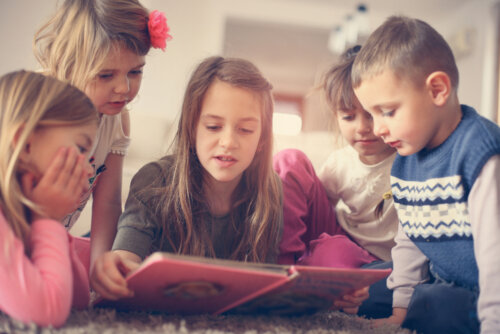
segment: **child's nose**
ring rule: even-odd
[[[222,147],[227,148],[233,148],[237,146],[237,140],[236,136],[235,131],[234,131],[230,129],[226,129],[228,130],[222,132],[221,135],[219,142]]]
[[[388,134],[388,130],[386,126],[386,125],[379,121],[374,120],[373,126],[373,130],[374,134],[378,137],[382,137],[387,135]]]
[[[360,133],[368,133],[372,131],[373,127],[373,121],[371,117],[360,117],[358,118],[357,131]]]
[[[117,93],[123,94],[128,92],[130,89],[130,81],[128,77],[126,76],[122,78],[117,83],[114,90]]]

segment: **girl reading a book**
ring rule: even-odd
[[[92,276],[93,286],[102,297],[113,300],[134,294],[128,289],[124,276],[133,269],[147,256],[155,251],[252,262],[276,263],[283,225],[282,191],[279,177],[272,170],[272,125],[273,103],[271,92],[272,86],[252,63],[242,59],[211,57],[201,62],[192,75],[187,87],[172,154],[145,166],[134,176],[124,211],[119,220],[118,231],[112,250],[99,258]],[[355,313],[360,303],[368,297],[366,289],[360,289],[335,302],[335,306],[351,313]]]
[[[123,275],[134,268],[148,255],[155,251],[255,262],[276,263],[282,227],[282,197],[280,180],[272,169],[272,124],[273,102],[271,94],[272,87],[255,66],[246,60],[212,57],[201,62],[192,75],[186,90],[172,154],[144,166],[133,178],[124,211],[119,220],[118,231],[111,251],[100,257],[96,263],[95,272],[91,277],[95,290],[105,298],[114,299],[130,295]]]

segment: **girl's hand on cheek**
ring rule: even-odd
[[[33,213],[33,219],[44,217],[61,220],[68,214],[77,209],[81,196],[85,190],[84,184],[88,186],[88,175],[85,171],[85,157],[77,153],[74,148],[60,148],[54,159],[44,174],[38,180],[32,172],[27,172],[22,175],[21,182],[24,194],[32,201],[41,207],[42,214]]]

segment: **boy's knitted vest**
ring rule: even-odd
[[[397,156],[394,162],[391,173],[391,182],[395,205],[400,223],[408,236],[429,260],[432,273],[448,282],[452,282],[464,287],[473,288],[478,286],[478,270],[474,255],[472,231],[468,210],[468,200],[470,191],[483,166],[493,155],[500,154],[500,128],[492,122],[482,117],[472,108],[462,105],[462,120],[452,134],[439,146],[430,150],[424,149],[417,153],[407,157]]]

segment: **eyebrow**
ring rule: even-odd
[[[142,62],[142,63],[134,67],[135,68],[143,67],[147,64],[144,62]]]
[[[135,69],[144,67],[146,64],[147,63],[143,62],[142,63],[136,66],[132,67],[132,69]],[[99,71],[100,72],[111,71],[115,71],[116,69],[111,68],[107,69],[109,68],[104,68]]]
[[[208,114],[201,116],[202,119],[210,119],[223,120],[224,118],[220,116]],[[260,120],[258,118],[254,117],[246,117],[238,120],[240,122],[248,122],[246,121],[253,122],[260,122]]]

